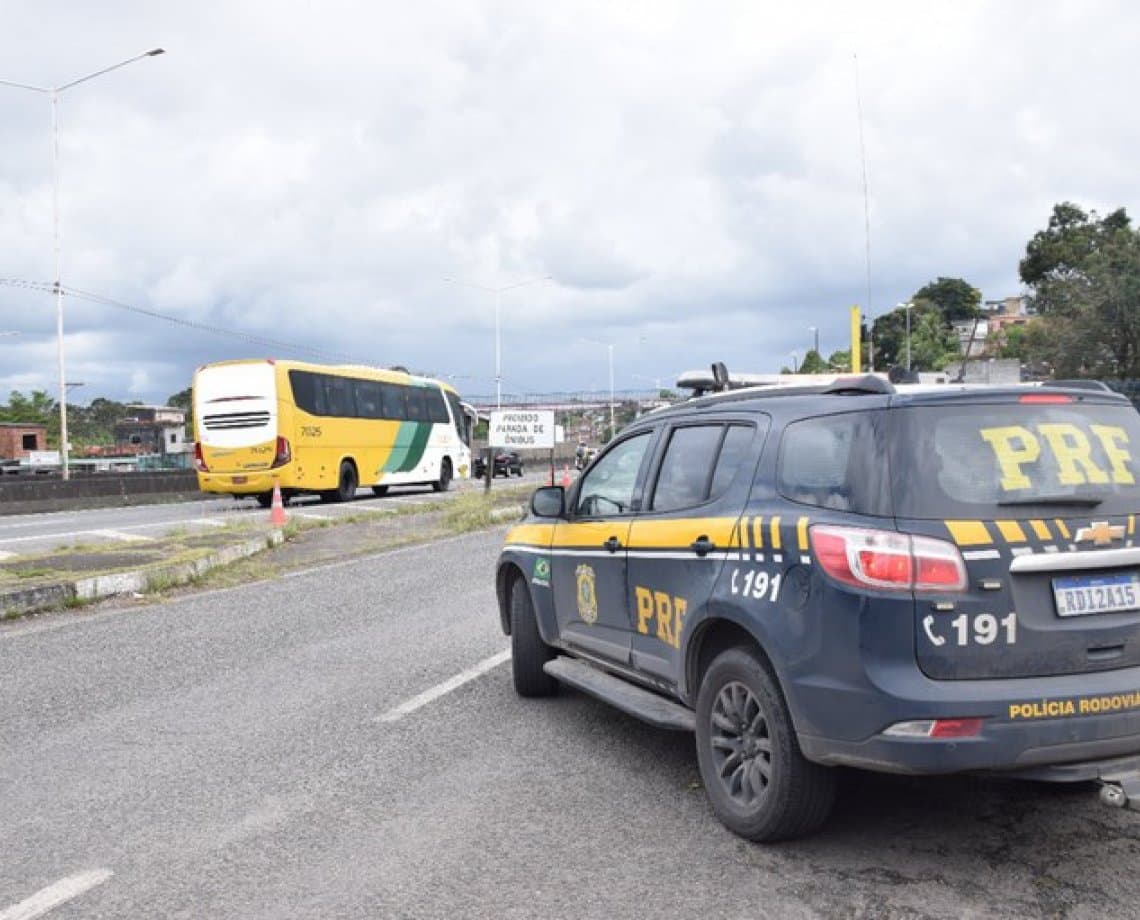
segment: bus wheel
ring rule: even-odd
[[[337,489],[321,492],[321,500],[327,502],[345,502],[353,499],[357,490],[358,480],[355,466],[347,460],[342,462],[340,468]]]
[[[439,479],[432,483],[433,490],[437,492],[445,492],[449,490],[452,478],[452,471],[450,459],[446,458],[442,461]]]

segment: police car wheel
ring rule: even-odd
[[[556,695],[558,688],[558,682],[543,670],[543,665],[555,656],[554,650],[543,642],[537,626],[536,618],[526,581],[520,577],[513,584],[510,597],[512,668],[513,679],[516,692],[523,697],[542,697]]]
[[[703,782],[715,814],[730,830],[748,839],[760,842],[787,839],[809,833],[825,821],[835,799],[835,772],[808,761],[801,754],[779,686],[768,670],[747,650],[735,647],[720,654],[709,667],[699,689],[696,712],[696,734],[698,761]]]

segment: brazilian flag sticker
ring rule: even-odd
[[[532,575],[532,583],[541,586],[549,586],[550,582],[550,559],[542,556],[535,559]]]

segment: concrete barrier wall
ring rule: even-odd
[[[0,515],[82,508],[133,505],[173,499],[181,500],[211,497],[199,492],[196,473],[192,471],[166,471],[149,473],[100,473],[78,476],[66,481],[54,476],[6,477],[0,480]]]

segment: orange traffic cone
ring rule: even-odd
[[[270,517],[269,520],[272,526],[283,526],[286,522],[286,516],[279,484],[275,483],[273,492]]]
[[[568,469],[568,465],[564,464],[564,468],[561,481],[561,485],[564,487],[569,487],[571,484],[571,478]]]

